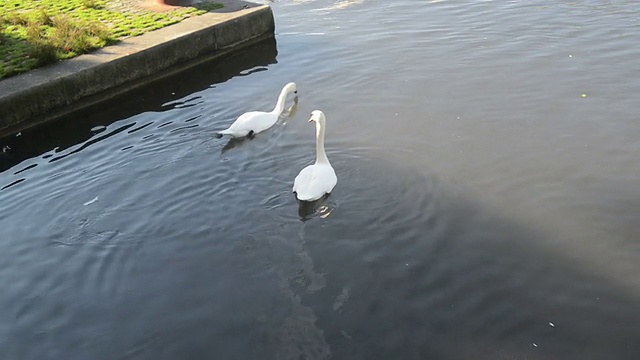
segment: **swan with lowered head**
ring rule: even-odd
[[[266,130],[273,126],[277,121],[284,108],[285,101],[288,94],[292,92],[296,95],[296,102],[297,100],[297,88],[295,82],[290,82],[284,86],[278,98],[275,108],[270,112],[253,111],[244,113],[233,122],[230,127],[217,133],[216,136],[219,138],[225,135],[229,135],[235,138],[246,137],[251,138],[256,134]]]
[[[308,166],[301,170],[294,180],[293,191],[296,195],[297,199],[303,201],[315,201],[330,193],[337,183],[337,177],[325,153],[324,142],[326,122],[325,116],[323,112],[319,110],[315,110],[311,114],[309,122],[315,122],[316,130],[316,160],[314,164]]]

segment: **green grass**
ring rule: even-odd
[[[186,18],[220,8],[222,5],[211,2],[205,2],[193,7],[183,7],[164,12],[155,12],[132,6],[130,2],[122,1],[88,0],[0,0],[0,79],[28,71],[38,67],[64,59],[68,59],[118,41],[124,38],[138,35],[176,23]]]
[[[213,2],[205,1],[204,1],[194,5],[197,9],[202,10],[208,12],[222,8],[223,6],[222,4]]]

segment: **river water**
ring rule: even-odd
[[[640,72],[640,10],[633,1],[391,1],[283,0],[272,3],[277,23],[277,37],[220,62],[211,62],[55,124],[0,139],[0,180],[0,359],[636,359],[640,358]],[[290,190],[296,173],[314,160],[314,127],[305,120],[313,109],[322,109],[327,117],[326,149],[339,178],[334,193],[315,208],[300,208]],[[228,143],[212,136],[245,110],[272,108],[280,88],[289,81],[297,82],[301,101],[277,126],[249,141]]]

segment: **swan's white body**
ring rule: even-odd
[[[319,109],[312,112],[309,122],[316,122],[316,160],[314,164],[308,166],[301,170],[294,180],[293,191],[296,195],[297,199],[303,201],[315,201],[330,193],[337,183],[337,177],[326,155],[324,147],[324,143],[326,120],[324,115]]]
[[[251,136],[264,131],[270,128],[277,122],[280,115],[284,111],[284,106],[287,95],[292,92],[297,94],[297,88],[295,83],[291,82],[286,85],[282,90],[277,101],[275,108],[270,112],[253,111],[244,113],[233,122],[230,127],[217,133],[220,136],[225,135],[229,135],[235,138]]]

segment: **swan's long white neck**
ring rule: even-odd
[[[288,89],[284,88],[281,92],[279,96],[275,107],[273,111],[271,112],[274,114],[279,115],[283,112],[287,94],[288,94]]]
[[[316,121],[316,163],[329,164],[329,161],[326,155],[324,144],[325,134],[325,124],[321,123],[320,121]]]

